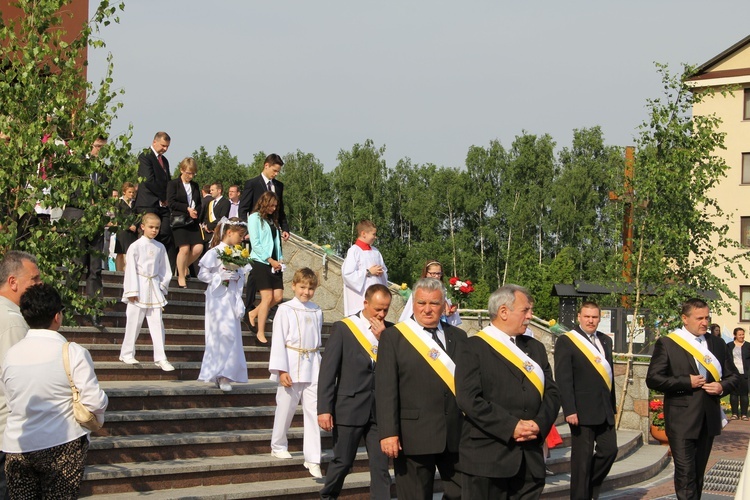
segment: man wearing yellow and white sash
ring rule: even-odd
[[[707,333],[710,315],[709,307],[703,300],[695,298],[685,302],[681,309],[682,328],[657,340],[648,370],[646,382],[649,388],[664,393],[665,426],[675,466],[674,478],[675,494],[679,500],[697,500],[701,496],[705,470],[715,436],[722,432],[722,414],[720,406],[720,397],[734,389],[738,382],[738,374],[727,354],[724,341]]]
[[[394,324],[385,321],[392,299],[390,290],[382,284],[374,284],[366,289],[362,311],[333,324],[322,358],[318,381],[318,395],[317,402],[319,427],[326,431],[332,431],[334,443],[333,448],[334,457],[327,467],[325,484],[320,491],[321,499],[338,498],[346,478],[354,462],[360,441],[364,437],[369,459],[370,477],[370,498],[376,500],[389,500],[391,483],[388,458],[381,450],[375,411],[375,374],[379,340],[382,332]]]
[[[422,278],[415,283],[413,290],[413,317],[384,331],[380,338],[376,374],[376,392],[377,422],[381,439],[381,448],[386,455],[394,459],[397,497],[404,500],[432,498],[435,469],[439,470],[446,499],[461,499],[461,475],[456,469],[462,421],[454,393],[455,356],[461,350],[466,338],[464,330],[439,322],[445,307],[445,287],[435,278]]]
[[[531,337],[524,334],[532,316],[533,299],[526,288],[509,284],[501,287],[491,294],[488,305],[491,324],[467,340],[457,359],[456,378],[456,398],[465,418],[460,448],[459,470],[463,473],[463,499],[538,499],[544,487],[546,474],[542,449],[544,441],[556,418],[560,407],[560,398],[543,344]]]
[[[583,301],[578,309],[578,326],[557,339],[554,352],[555,366],[555,379],[559,387],[564,415],[571,431],[571,475],[570,498],[574,500],[586,500],[599,498],[600,489],[616,458],[618,451],[614,417],[616,411],[614,379],[612,369],[613,342],[608,336],[597,330],[601,317],[600,308],[595,302]]]

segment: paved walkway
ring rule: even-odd
[[[750,421],[733,420],[723,429],[722,434],[715,439],[711,455],[707,467],[707,471],[718,461],[723,459],[730,460],[745,460],[750,440]],[[659,475],[646,482],[624,488],[603,493],[600,498],[605,499],[643,500],[665,498],[674,498],[673,467],[671,461],[666,469]],[[713,493],[709,491],[704,491],[703,500],[733,498],[734,495],[728,495],[724,493]]]

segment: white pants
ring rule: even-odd
[[[271,441],[271,451],[287,451],[288,445],[287,432],[291,425],[297,406],[301,399],[304,418],[304,432],[303,445],[304,461],[312,463],[321,464],[321,448],[320,431],[317,418],[317,382],[313,383],[293,383],[290,389],[279,385],[277,391],[276,400],[277,406],[276,410]]]
[[[122,346],[120,356],[124,358],[134,357],[135,353],[135,343],[139,335],[144,318],[146,318],[153,345],[153,354],[155,363],[167,359],[164,348],[165,338],[165,331],[162,319],[162,313],[161,308],[157,307],[147,308],[141,308],[129,302],[126,311],[126,324],[124,337]]]

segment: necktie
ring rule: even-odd
[[[597,350],[598,352],[599,350],[599,348],[596,341],[596,336],[595,334],[591,334],[589,337],[589,338],[591,342]]]
[[[437,334],[438,329],[435,327],[431,328],[425,328],[425,330],[431,333],[433,339],[440,347],[443,351],[445,351],[445,347],[439,338]]]
[[[704,377],[704,379],[707,375],[707,371],[705,367],[701,363],[696,360],[697,367],[700,375]],[[702,337],[697,337],[697,340],[701,347],[705,339]]]
[[[209,218],[209,222],[214,222],[215,219],[213,211],[214,201],[216,200],[212,200],[209,204],[209,208],[208,212]]]
[[[269,191],[273,191],[272,186],[272,181],[269,180],[267,183],[267,190]]]
[[[166,172],[166,169],[163,160],[163,156],[159,154],[158,156],[157,154],[157,159],[160,165],[165,172]]]
[[[511,335],[510,339],[513,344],[516,345],[516,337],[512,336]]]

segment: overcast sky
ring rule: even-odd
[[[156,130],[166,130],[173,139],[168,155],[173,166],[203,145],[211,154],[223,144],[245,164],[258,151],[288,153],[298,149],[315,155],[330,170],[336,166],[338,152],[371,138],[377,146],[385,145],[388,165],[408,156],[413,162],[462,167],[470,145],[486,146],[496,138],[507,148],[520,133],[550,134],[559,147],[570,145],[573,129],[601,125],[607,144],[628,146],[645,116],[645,100],[659,95],[660,83],[653,62],[664,62],[677,72],[681,63],[701,64],[750,34],[750,2],[746,0],[709,2],[692,0],[565,0],[509,1],[380,0],[374,1],[127,0],[120,24],[104,28],[101,34],[108,48],[90,53],[89,79],[100,80],[107,51],[113,53],[116,86],[125,89],[124,106],[112,132],[117,135],[133,124],[133,148],[148,147]]]

